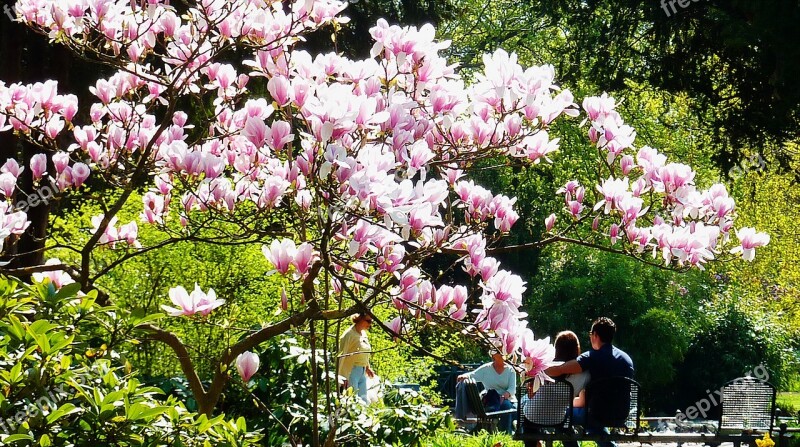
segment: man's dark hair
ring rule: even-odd
[[[593,323],[591,328],[591,332],[597,335],[603,343],[611,343],[613,339],[616,330],[616,326],[614,322],[609,318],[605,317],[598,317]]]

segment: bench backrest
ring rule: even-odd
[[[724,431],[755,429],[764,431],[772,429],[775,409],[776,390],[774,386],[767,382],[753,377],[742,377],[729,382],[722,387],[721,403],[722,407],[720,419],[719,430]]]
[[[550,427],[557,427],[570,428],[572,424],[573,387],[571,383],[564,380],[543,383],[536,389],[539,383],[537,378],[529,378],[523,383],[518,399],[518,409],[520,413],[518,420],[533,428]],[[528,397],[535,391],[532,397]]]
[[[468,403],[472,410],[478,418],[486,418],[487,416],[480,394],[480,391],[475,380],[471,378],[464,379],[465,391]]]
[[[635,380],[625,377],[609,377],[600,379],[591,379],[586,388],[586,404],[587,426],[594,427],[613,427],[639,429],[639,384]]]

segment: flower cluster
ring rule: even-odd
[[[576,181],[570,181],[558,191],[564,198],[566,209],[574,219],[579,220],[594,213],[593,229],[598,230],[601,217],[608,221],[608,235],[611,245],[625,244],[634,252],[652,251],[653,257],[661,256],[666,265],[674,263],[702,268],[704,263],[716,257],[733,226],[735,204],[723,184],[716,184],[704,191],[698,190],[694,183],[695,172],[685,164],[668,162],[666,156],[647,146],[636,149],[634,145],[635,131],[625,123],[615,108],[615,100],[605,95],[587,98],[582,102],[591,122],[587,137],[605,157],[605,161],[611,174],[596,185],[597,199],[590,209],[585,188]],[[769,236],[744,227],[736,233],[741,245],[732,249],[732,253],[742,252],[744,260],[752,260],[755,248],[766,245],[769,241]],[[552,231],[555,225],[556,215],[551,215],[545,222],[547,231]]]

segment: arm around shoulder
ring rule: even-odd
[[[582,368],[580,364],[575,360],[570,360],[558,366],[554,366],[547,369],[545,371],[550,377],[555,377],[567,374],[576,374],[582,372]]]

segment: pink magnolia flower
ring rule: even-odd
[[[407,331],[407,329],[403,323],[403,319],[401,316],[397,316],[391,321],[387,325],[391,332],[397,336],[404,335]]]
[[[405,248],[401,245],[395,244],[391,244],[384,247],[378,255],[377,260],[378,267],[390,273],[394,272],[403,266],[402,262],[405,257]]]
[[[573,217],[578,218],[578,217],[583,210],[584,206],[581,202],[577,201],[569,201],[567,204],[570,213]]]
[[[113,247],[118,240],[120,239],[116,225],[118,219],[115,215],[109,221],[102,235],[97,242],[100,244],[109,244]],[[91,231],[93,235],[98,231],[104,217],[103,215],[92,216],[91,221],[93,227]]]
[[[580,183],[576,180],[571,180],[566,183],[563,187],[559,188],[556,192],[558,194],[569,194],[568,197],[572,197],[580,186]]]
[[[268,81],[267,88],[270,94],[280,107],[284,107],[290,103],[292,99],[289,80],[283,76],[274,76]]]
[[[248,351],[237,356],[236,363],[236,369],[244,382],[248,382],[256,373],[260,365],[260,360],[257,354]]]
[[[317,257],[311,244],[304,242],[297,249],[292,259],[291,263],[296,269],[299,274],[304,276],[308,271],[314,261]]]
[[[215,291],[210,288],[207,294],[200,289],[199,284],[195,284],[195,288],[190,295],[182,286],[172,287],[169,292],[169,296],[172,302],[177,308],[161,305],[161,308],[167,312],[170,316],[190,316],[198,313],[204,316],[208,315],[212,311],[225,303],[225,299],[217,299]]]
[[[291,126],[288,122],[279,120],[272,123],[271,127],[266,135],[266,142],[274,151],[278,152],[282,150],[286,144],[290,143],[294,138],[294,134],[291,133]]]
[[[765,246],[770,243],[770,238],[769,234],[756,232],[755,228],[745,227],[735,232],[739,240],[741,245],[736,247],[731,250],[731,253],[737,253],[741,252],[743,260],[751,261],[755,258],[755,248]]]
[[[619,236],[619,229],[620,231],[619,225],[615,224],[612,224],[610,228],[610,232],[609,234],[611,242],[612,245],[616,244],[617,240]]]
[[[496,274],[486,281],[484,287],[486,291],[491,292],[493,299],[499,301],[509,301],[515,308],[519,308],[522,302],[522,293],[526,290],[525,283],[520,276],[514,274],[506,270],[499,270]]]
[[[76,188],[80,187],[83,184],[90,174],[90,170],[89,166],[83,163],[79,162],[72,165],[72,178],[73,186]]]
[[[140,216],[143,221],[153,224],[154,223],[163,224],[163,216],[165,204],[165,197],[154,192],[150,191],[144,195],[143,199],[144,205],[144,209]]]
[[[32,274],[33,279],[38,282],[42,282],[47,279],[53,284],[56,289],[59,289],[65,285],[74,283],[74,280],[65,272],[61,270],[52,270],[54,271],[38,272]],[[57,258],[51,258],[46,261],[45,265],[58,265],[62,262]]]
[[[595,211],[605,206],[604,211],[605,214],[609,214],[612,209],[619,209],[619,202],[625,197],[628,190],[628,178],[616,179],[609,177],[608,179],[604,180],[602,184],[596,186],[597,190],[603,195],[603,199],[597,202],[594,207]]]
[[[47,158],[46,154],[40,153],[32,156],[29,163],[34,181],[40,180],[46,172],[47,164]]]
[[[537,341],[530,329],[526,329],[522,336],[521,347],[522,353],[524,357],[523,363],[528,377],[540,377],[540,379],[548,380],[544,371],[548,368],[553,365],[553,360],[555,356],[555,348],[550,343],[549,337]]]
[[[53,155],[52,158],[57,174],[62,174],[69,165],[69,155],[65,152],[58,152]]]
[[[634,158],[630,155],[625,154],[621,159],[620,165],[623,175],[627,176],[635,165]]]
[[[601,97],[588,97],[583,100],[582,106],[589,116],[592,121],[600,120],[613,113],[616,106],[615,99],[607,95],[607,93],[603,93]]]
[[[554,213],[550,215],[545,219],[545,228],[547,232],[550,232],[553,228],[555,224],[556,220],[556,216]]]
[[[17,179],[11,172],[5,172],[0,175],[0,191],[6,198],[10,198],[13,194],[16,187],[16,183]]]
[[[297,251],[295,243],[290,239],[284,239],[281,241],[274,239],[268,248],[266,245],[262,247],[262,252],[267,259],[275,268],[278,272],[284,275],[288,273],[296,255]]]
[[[280,306],[282,311],[284,311],[288,310],[288,296],[284,288],[282,288],[281,291],[281,297]]]
[[[120,239],[125,241],[128,245],[136,247],[140,247],[142,245],[137,241],[138,235],[138,227],[135,221],[130,222],[130,223],[120,226],[118,234]]]
[[[24,171],[24,167],[22,167],[18,164],[16,160],[12,159],[8,159],[4,165],[0,168],[0,172],[5,173],[9,173],[16,178],[18,178],[20,174]]]

